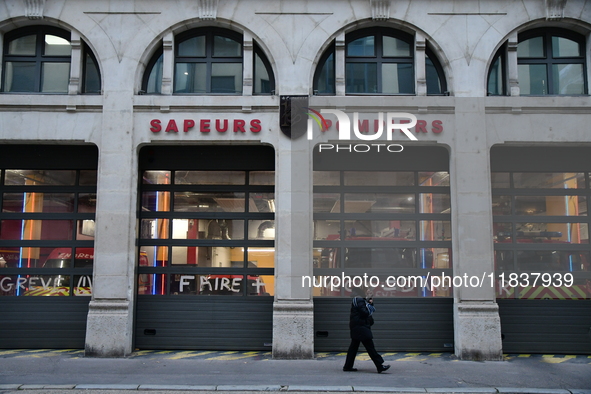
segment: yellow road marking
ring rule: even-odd
[[[259,355],[259,352],[254,351],[252,352],[246,352],[241,354],[220,356],[208,358],[205,360],[209,360],[228,361],[242,359],[252,357]],[[237,352],[232,352],[235,353]]]
[[[412,356],[410,357],[406,357],[395,360],[398,361],[424,361],[428,359],[424,358],[417,358],[416,356]]]
[[[428,355],[431,357],[438,357],[442,356],[443,353],[432,353]]]
[[[179,352],[172,356],[167,359],[169,359],[173,360],[177,359],[181,359],[189,357],[192,357],[196,355],[196,352],[194,351],[181,351],[183,352]]]
[[[531,357],[531,354],[519,354],[518,357],[523,357],[528,358],[526,357]]]
[[[577,356],[572,356],[568,355],[563,358],[558,358],[551,355],[543,355],[541,360],[542,362],[555,364],[556,363],[561,363],[569,360],[576,357]]]
[[[22,352],[22,350],[11,350],[7,351],[4,351],[0,352],[0,356],[5,355],[13,354]]]

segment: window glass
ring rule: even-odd
[[[313,184],[316,186],[327,185],[338,186],[340,183],[340,171],[313,171]]]
[[[421,268],[444,269],[451,269],[451,260],[450,256],[451,252],[451,248],[426,248],[424,249],[420,249],[419,259],[418,263]]]
[[[506,172],[492,172],[491,175],[492,188],[509,188],[510,186],[510,173]]]
[[[439,79],[439,74],[432,60],[427,55],[425,58],[426,72],[427,94],[429,95],[444,94],[443,90],[440,78]]]
[[[80,170],[79,175],[80,173],[79,183],[80,185],[87,186],[96,186],[97,184],[97,171],[95,170]]]
[[[544,58],[544,38],[541,36],[537,37],[534,37],[523,41],[518,44],[517,54],[519,58]]]
[[[411,56],[411,51],[410,44],[404,41],[394,37],[387,36],[383,36],[383,56],[388,57],[407,57]]]
[[[349,193],[345,195],[345,213],[415,213],[415,194],[398,194],[376,193]]]
[[[242,57],[242,51],[241,44],[237,41],[233,39],[226,37],[214,35],[213,52],[213,56],[220,57]]]
[[[155,212],[162,211],[170,211],[170,192],[154,191],[147,191],[142,193],[142,210]]]
[[[143,171],[143,184],[171,184],[171,171]]]
[[[242,90],[242,63],[216,63],[212,65],[211,86],[211,93],[240,93]]]
[[[2,201],[2,212],[28,212],[65,213],[74,212],[74,193],[4,193]]]
[[[213,185],[245,185],[245,171],[175,171],[175,184]]]
[[[0,226],[0,239],[11,240],[72,240],[73,232],[73,220],[2,220]]]
[[[387,94],[410,94],[414,92],[413,64],[407,63],[403,63],[399,64],[393,63],[382,63],[382,93]]]
[[[207,63],[175,63],[175,93],[205,93],[207,88],[206,83],[207,82],[206,73]]]
[[[407,268],[416,268],[416,249],[412,248],[356,248],[352,247],[345,249],[345,268],[369,268],[378,269]]]
[[[516,251],[517,259],[517,269],[524,272],[557,272],[570,271],[589,271],[589,252],[577,251],[551,250],[528,250],[526,251]]]
[[[521,95],[544,95],[548,94],[548,85],[546,65],[532,64],[520,64],[518,67],[518,75]]]
[[[450,198],[450,194],[427,193],[423,193],[419,195],[419,213],[450,213],[451,207]]]
[[[498,56],[491,67],[489,75],[488,86],[488,94],[493,95],[500,95],[504,94],[503,84],[504,78],[502,64],[502,57]]]
[[[253,240],[275,240],[275,220],[249,220],[248,223],[249,228],[248,233],[248,239]]]
[[[424,220],[420,222],[420,241],[451,241],[451,226],[450,221],[434,221]]]
[[[220,219],[172,219],[172,239],[206,239],[219,240],[244,239],[244,220]]]
[[[168,239],[169,231],[169,219],[141,219],[141,225],[140,238],[145,239]]]
[[[588,235],[588,230],[587,223],[515,223],[516,228],[515,239],[517,243],[537,243],[550,244],[554,243],[569,244],[574,244],[589,243],[588,237],[583,238],[582,234]]]
[[[272,88],[271,85],[271,79],[266,67],[263,61],[259,55],[255,51],[255,62],[254,66],[255,70],[254,93],[256,94],[267,93],[271,93]]]
[[[375,36],[367,36],[365,37],[359,38],[347,44],[347,56],[375,56]]]
[[[419,186],[445,186],[450,187],[449,180],[449,173],[446,171],[440,171],[438,172],[419,172]]]
[[[185,57],[206,57],[206,47],[205,43],[206,41],[206,37],[202,35],[202,36],[193,37],[183,41],[178,44],[178,56]]]
[[[249,184],[254,185],[275,185],[275,173],[272,171],[250,171],[249,174]]]
[[[549,216],[587,216],[586,201],[586,196],[576,196],[562,195],[560,196],[515,196],[515,214],[519,215],[540,216],[538,215]]]
[[[313,226],[314,224],[313,239],[316,240],[340,240],[341,238],[340,233],[341,235],[340,223],[342,223],[338,220],[314,220]]]
[[[414,173],[412,172],[365,171],[344,171],[344,185],[349,186],[411,186],[415,184],[414,179]]]
[[[512,200],[510,196],[502,196],[492,195],[492,203],[493,215],[511,215]]]
[[[584,87],[583,64],[552,64],[553,82],[553,89],[555,94],[568,95],[579,95],[584,94]]]
[[[17,38],[9,42],[8,47],[8,54],[10,55],[31,56],[35,56],[36,52],[36,43],[37,35],[28,35],[26,36]]]
[[[513,176],[514,188],[541,188],[576,189],[585,188],[585,180],[584,173],[514,173]]]
[[[314,193],[313,202],[313,209],[314,213],[340,213],[340,194],[336,193]]]
[[[174,211],[179,212],[245,212],[245,193],[201,192],[174,192]],[[252,208],[256,209],[256,206],[253,204]]]
[[[67,93],[70,73],[70,63],[64,63],[46,62],[42,64],[42,86],[41,91],[47,93]]]
[[[53,35],[45,34],[44,51],[44,56],[71,56],[71,46],[69,41],[63,38]]]
[[[249,198],[248,211],[254,213],[274,213],[276,208],[275,207],[275,200],[274,193],[249,192]]]
[[[5,91],[10,92],[31,92],[35,91],[36,69],[35,67],[36,63],[32,62],[15,62],[7,61],[5,64]]]
[[[316,85],[316,90],[321,94],[329,94],[335,92],[335,81],[334,58],[334,53],[331,53],[327,58],[320,69],[317,80]]]
[[[161,93],[162,78],[163,66],[163,55],[160,55],[156,61],[153,65],[149,73],[149,75],[145,89],[147,94],[157,94]]]
[[[563,37],[553,36],[552,39],[552,47],[553,57],[557,58],[562,57],[577,57],[582,55],[580,46],[578,42]]]
[[[94,213],[96,210],[96,204],[97,198],[96,193],[78,193],[78,212],[83,213]]]
[[[347,93],[378,93],[377,72],[377,63],[346,63],[346,89]]]
[[[396,240],[401,241],[405,240],[412,241],[416,240],[416,222],[412,221],[390,220],[391,221],[381,220],[345,220],[344,224],[346,240],[351,241],[369,241],[373,240],[384,241],[392,241]]]
[[[5,185],[25,185],[29,186],[36,185],[74,185],[76,178],[76,171],[64,170],[6,170],[5,175]]]
[[[101,93],[101,84],[100,75],[99,71],[98,66],[95,60],[89,53],[85,53],[84,58],[85,58],[84,65],[84,82],[83,93]]]

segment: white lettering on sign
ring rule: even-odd
[[[181,275],[179,283],[179,292],[181,292],[181,294],[184,290],[184,286],[190,286],[190,282],[187,280],[193,280],[195,276],[191,275]]]

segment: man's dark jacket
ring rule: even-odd
[[[355,339],[361,341],[373,339],[371,328],[374,322],[372,315],[375,310],[376,309],[363,298],[359,297],[355,297],[352,301],[349,326],[350,330],[351,339]]]

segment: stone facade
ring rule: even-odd
[[[74,88],[64,95],[22,94],[0,94],[0,138],[3,143],[92,143],[99,149],[94,281],[86,339],[86,354],[96,356],[124,356],[132,352],[134,312],[137,222],[136,218],[138,151],[143,146],[156,143],[177,144],[264,143],[275,147],[277,212],[273,353],[276,358],[311,358],[314,350],[312,290],[301,287],[301,275],[312,275],[312,242],[311,153],[313,145],[335,139],[336,135],[316,134],[313,140],[290,140],[279,131],[279,95],[313,95],[313,75],[324,50],[336,39],[336,95],[312,97],[313,107],[362,112],[380,110],[412,113],[427,121],[440,120],[446,125],[442,133],[421,134],[419,143],[444,145],[450,153],[454,271],[481,276],[481,272],[493,272],[493,261],[490,166],[490,148],[495,144],[591,145],[587,127],[591,122],[591,102],[588,96],[521,97],[514,67],[508,66],[510,96],[486,96],[487,74],[496,51],[522,31],[536,27],[560,27],[580,32],[588,39],[591,28],[591,4],[585,0],[463,1],[403,0],[399,1],[341,0],[312,1],[218,0],[139,1],[131,0],[5,0],[0,3],[0,36],[18,27],[42,24],[60,27],[83,39],[96,56],[102,80],[102,95],[82,95]],[[172,49],[175,34],[191,28],[214,26],[234,30],[257,42],[271,64],[276,80],[275,96],[252,96],[252,71],[244,70],[244,94],[233,96],[206,95],[192,96],[170,94],[171,64],[164,64],[163,95],[140,95],[144,71],[156,48]],[[417,44],[427,41],[444,69],[449,96],[427,96],[417,67],[416,96],[358,97],[344,95],[341,45],[347,32],[372,25],[390,27],[414,34]],[[499,360],[502,356],[500,325],[494,291],[489,288],[457,289],[454,295],[455,353],[462,359]],[[257,133],[202,133],[196,128],[186,133],[150,132],[150,120],[193,119],[213,112],[217,118],[261,119],[262,130]],[[591,58],[587,49],[587,81]]]

